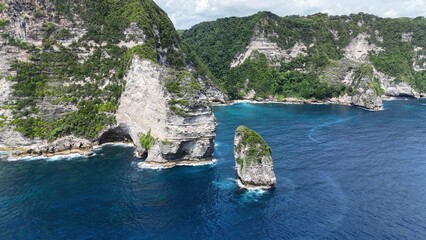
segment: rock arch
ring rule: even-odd
[[[127,125],[122,123],[103,132],[100,136],[98,140],[99,145],[106,143],[111,142],[133,142],[133,140],[131,136],[130,135],[130,129]]]

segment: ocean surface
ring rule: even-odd
[[[89,158],[75,156],[0,162],[0,239],[244,239],[426,239],[426,100],[398,101],[385,102],[385,111],[371,112],[353,107],[326,105],[237,104],[232,106],[214,107],[218,123],[215,157],[218,161],[213,165],[198,167],[179,167],[171,169],[153,170],[138,168],[132,147],[116,146],[106,146],[96,151],[96,156]],[[235,182],[233,151],[233,139],[235,128],[242,124],[258,131],[272,148],[277,182],[275,189],[265,191],[247,191],[239,189]]]

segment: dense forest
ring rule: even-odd
[[[413,64],[421,66],[425,60],[424,56],[426,44],[426,21],[425,17],[391,19],[378,17],[364,13],[354,14],[347,16],[331,16],[321,13],[308,16],[292,16],[280,17],[268,12],[260,12],[252,16],[240,18],[232,17],[198,24],[183,33],[183,37],[188,43],[205,62],[216,77],[221,80],[232,98],[241,98],[245,90],[254,89],[259,97],[276,96],[287,97],[291,96],[321,99],[341,94],[343,92],[351,93],[352,89],[348,87],[338,86],[324,76],[325,71],[334,65],[344,57],[344,50],[356,36],[362,33],[368,35],[368,42],[385,50],[377,54],[370,54],[368,62],[378,70],[394,77],[399,81],[408,82],[420,92],[426,91],[426,77],[423,71],[414,71]],[[254,54],[241,65],[231,68],[231,63],[236,56],[244,51],[254,37],[260,33],[264,34],[272,42],[276,43],[280,48],[290,50],[297,42],[308,46],[306,55],[294,58],[289,61],[282,61],[276,66],[268,66],[266,59]],[[408,36],[406,40],[402,39],[404,35]],[[247,79],[251,80],[247,86]]]

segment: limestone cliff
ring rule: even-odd
[[[0,149],[12,150],[19,154],[39,155],[79,149],[84,151],[94,145],[117,141],[132,141],[141,153],[148,150],[148,162],[161,162],[185,160],[191,161],[211,160],[216,123],[210,107],[211,102],[225,102],[228,97],[215,86],[214,79],[199,58],[180,39],[167,15],[151,0],[125,0],[120,2],[31,0],[8,0],[0,4]],[[141,140],[149,132],[156,143],[148,149],[142,149]]]
[[[240,126],[236,129],[234,141],[234,154],[236,165],[235,166],[239,180],[244,187],[255,187],[268,188],[272,186],[276,183],[276,179],[273,167],[273,161],[271,155],[271,150],[259,134],[252,130],[244,126]]]
[[[126,87],[121,97],[119,107],[116,114],[117,123],[128,126],[129,134],[138,147],[142,147],[138,141],[141,135],[150,131],[156,142],[148,151],[147,163],[163,163],[181,160],[197,161],[210,159],[213,152],[216,123],[212,111],[208,105],[209,101],[196,80],[188,73],[183,73],[182,79],[173,79],[176,75],[172,70],[135,56],[126,77]],[[169,84],[177,84],[180,90],[170,90]]]

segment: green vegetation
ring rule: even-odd
[[[155,141],[154,137],[151,136],[151,128],[146,134],[142,134],[140,137],[140,141],[139,142],[141,146],[147,150],[150,150],[153,145],[154,145]]]
[[[192,73],[187,70],[173,70],[175,71],[171,71],[170,75],[165,80],[165,86],[168,92],[174,94],[179,97],[182,97],[188,94],[193,94],[201,90],[201,86],[200,85],[197,81]]]
[[[69,45],[71,39],[75,37],[70,30],[54,21],[45,23],[41,29],[44,37],[42,49],[12,38],[7,32],[3,34],[9,45],[15,46],[27,51],[30,61],[15,62],[12,67],[17,74],[10,80],[14,81],[13,94],[16,98],[16,103],[13,107],[14,119],[11,123],[24,135],[33,138],[37,137],[50,140],[70,134],[94,140],[104,128],[115,123],[114,114],[118,107],[119,100],[125,84],[124,77],[134,55],[159,63],[174,69],[166,86],[177,97],[170,104],[176,114],[184,115],[183,109],[189,102],[182,97],[202,89],[194,77],[209,76],[214,79],[207,68],[190,48],[180,39],[167,15],[151,0],[126,0],[122,1],[108,0],[97,1],[55,0],[55,8],[59,16],[64,16],[70,21],[83,20],[83,26],[87,31],[83,37]],[[124,31],[134,22],[143,31],[145,43],[131,48],[119,47],[118,43],[126,39]],[[51,107],[65,110],[62,114],[54,115],[49,112]],[[46,12],[35,8],[35,18],[41,18]],[[195,68],[195,74],[183,69],[189,64]],[[8,23],[0,20],[0,28]],[[1,3],[0,12],[6,6]],[[65,47],[64,41],[69,41]]]
[[[0,19],[0,29],[2,29],[6,27],[9,23],[9,21],[7,20]]]
[[[248,166],[254,163],[261,163],[263,156],[270,156],[272,152],[270,148],[266,143],[262,137],[256,132],[250,129],[245,126],[239,126],[236,130],[236,134],[241,134],[243,136],[238,144],[235,148],[237,152],[241,151],[241,148],[248,146],[248,152],[245,159],[238,159],[237,158],[237,162],[241,167],[244,161]]]
[[[6,8],[6,7],[5,3],[0,3],[0,12],[3,12]]]
[[[373,81],[368,84],[369,88],[373,89],[378,96],[380,96],[384,95],[385,92],[384,91],[381,87],[379,82],[377,81]]]
[[[0,115],[0,129],[4,127],[6,125],[7,121],[7,117],[6,117],[2,115]]]
[[[228,92],[231,98],[236,99],[243,97],[243,93],[238,90],[248,88],[245,90],[255,89],[257,97],[267,98],[269,96],[293,97],[309,99],[318,99],[320,100],[337,96],[345,89],[339,86],[330,85],[321,81],[315,74],[303,73],[293,70],[288,70],[288,65],[283,65],[281,69],[273,68],[269,66],[266,57],[261,54],[257,54],[254,58],[247,60],[240,66],[230,69],[228,74],[225,79]]]
[[[363,77],[366,77],[370,79],[374,78],[373,73],[373,69],[371,65],[367,64],[362,64],[356,69],[355,74],[355,79],[359,79]]]
[[[345,47],[349,44],[351,40],[361,33],[369,35],[368,42],[386,50],[376,54],[370,53],[370,61],[376,69],[394,77],[399,81],[405,81],[411,84],[420,92],[426,91],[426,80],[424,72],[414,72],[413,67],[413,60],[421,66],[425,60],[415,58],[419,55],[426,55],[426,51],[415,52],[415,47],[421,47],[426,50],[426,21],[425,17],[391,19],[378,17],[364,13],[354,14],[347,16],[331,16],[321,13],[308,16],[293,16],[279,17],[269,12],[260,12],[252,16],[241,18],[226,18],[215,21],[201,23],[184,32],[182,35],[185,40],[206,63],[212,72],[219,80],[233,99],[241,98],[247,90],[254,89],[259,97],[274,96],[284,97],[289,96],[320,99],[337,95],[343,91],[351,94],[351,90],[340,86],[327,85],[318,79],[326,69],[342,59]],[[290,49],[297,43],[301,43],[308,47],[306,56],[296,58],[288,62],[281,62],[279,67],[271,67],[263,56],[257,56],[235,68],[230,68],[230,64],[234,57],[243,52],[254,35],[263,35],[283,49]],[[403,42],[401,37],[405,33],[413,33],[411,39]],[[246,78],[250,80],[248,89],[245,84]],[[284,79],[277,84],[277,78]]]
[[[186,113],[184,109],[182,108],[189,106],[189,104],[188,100],[184,99],[171,99],[169,102],[170,108],[175,114],[180,116],[185,117],[186,115]]]

